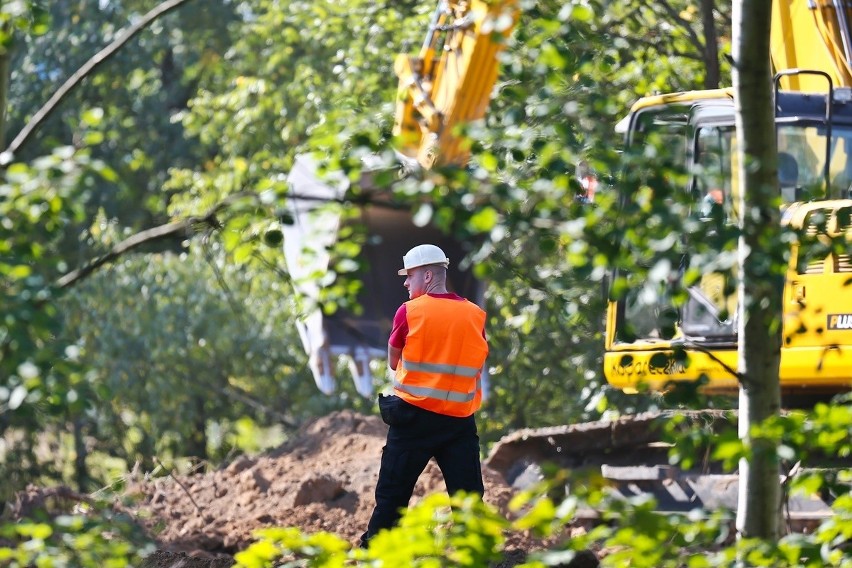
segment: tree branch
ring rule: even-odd
[[[686,20],[667,2],[661,2],[662,16],[653,5],[638,7],[628,12],[623,19],[614,19],[605,26],[602,31],[630,42],[638,43],[659,52],[664,52],[660,45],[666,46],[665,51],[672,55],[699,61],[704,60],[700,54],[704,52],[704,45],[690,23]],[[657,18],[661,17],[682,29],[689,38],[690,42],[699,54],[692,54],[675,49],[666,38],[659,36],[659,41],[647,38],[651,36],[640,36],[636,34],[625,34],[614,31],[620,27],[634,25],[638,20],[646,30],[654,28],[647,23],[645,16],[642,12],[642,8],[650,10]]]
[[[141,231],[115,245],[109,252],[88,262],[83,266],[60,277],[55,284],[60,289],[69,288],[90,275],[100,267],[117,259],[124,254],[147,244],[178,236],[190,236],[198,231],[199,225],[214,229],[221,228],[217,215],[227,208],[230,204],[237,200],[247,198],[259,199],[259,195],[252,192],[240,192],[232,195],[215,205],[205,215],[193,216]],[[296,200],[355,205],[363,206],[368,205],[395,210],[403,210],[411,206],[403,203],[378,199],[368,194],[359,196],[355,199],[339,198],[332,198],[298,194],[287,194],[286,198]]]
[[[117,38],[110,44],[91,58],[71,76],[65,82],[35,114],[9,145],[4,153],[13,154],[20,148],[42,123],[77,85],[100,65],[126,44],[127,42],[161,16],[181,6],[191,0],[167,0],[143,16],[138,22],[119,34]],[[5,161],[9,161],[8,157]]]
[[[738,383],[742,384],[744,377],[742,374],[722,360],[713,352],[709,349],[692,341],[682,341],[684,346],[703,353],[719,365],[732,376],[737,379]]]
[[[212,228],[219,228],[220,225],[216,217],[217,213],[228,205],[232,199],[221,202],[213,207],[208,213],[202,216],[194,216],[142,231],[135,234],[114,246],[109,252],[64,275],[56,281],[56,286],[61,289],[70,287],[91,274],[100,267],[115,260],[127,252],[149,243],[180,235],[186,235],[195,232],[193,227],[199,225],[206,225]],[[241,193],[238,197],[245,197]]]
[[[677,23],[685,32],[698,52],[703,52],[705,47],[693,26],[692,23],[686,20],[681,16],[679,11],[666,1],[658,1],[659,2],[652,3],[651,8],[653,10],[655,5],[661,7],[665,18],[669,21]]]

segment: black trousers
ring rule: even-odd
[[[379,403],[383,419],[390,427],[382,455],[378,482],[375,493],[376,504],[366,531],[361,538],[361,546],[366,546],[370,538],[382,529],[393,527],[407,507],[417,481],[430,459],[434,457],[442,473],[449,495],[461,490],[482,495],[484,491],[479,454],[479,440],[474,416],[461,418],[442,415],[416,407],[395,396],[380,396]]]

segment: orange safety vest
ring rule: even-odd
[[[480,408],[482,395],[480,374],[488,353],[488,345],[483,335],[486,313],[472,302],[437,298],[425,294],[406,303],[408,333],[394,380],[394,391],[396,395],[413,405],[441,414],[459,417],[469,416]]]

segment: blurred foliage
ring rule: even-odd
[[[34,566],[56,568],[89,567],[107,567],[122,568],[128,566],[139,566],[146,555],[153,551],[153,546],[140,527],[124,514],[111,511],[107,508],[93,510],[86,506],[90,510],[43,520],[27,519],[14,524],[0,525],[0,564],[12,568],[21,568]]]
[[[184,253],[131,257],[99,273],[71,291],[59,303],[65,316],[65,340],[75,348],[77,364],[88,370],[83,377],[89,395],[80,411],[80,426],[89,440],[96,441],[93,450],[124,459],[129,467],[139,461],[145,470],[151,469],[153,456],[170,459],[187,456],[219,462],[238,448],[246,451],[251,445],[246,433],[277,424],[290,431],[308,418],[358,403],[346,389],[337,397],[323,397],[316,389],[306,366],[306,358],[293,322],[295,304],[288,279],[277,271],[252,269],[235,264],[216,241],[197,241]]]
[[[297,528],[273,528],[256,531],[257,541],[235,556],[236,566],[248,568],[259,568],[283,565],[320,566],[373,565],[377,563],[412,567],[443,566],[460,566],[481,567],[500,559],[500,552],[505,540],[503,533],[508,527],[509,522],[477,496],[459,493],[451,497],[445,494],[431,494],[407,511],[396,529],[382,531],[371,540],[368,549],[352,548],[348,542],[330,533],[302,534]]]
[[[38,479],[39,475],[55,473],[55,462],[40,460],[34,454],[37,437],[48,421],[65,418],[79,402],[72,392],[73,374],[79,370],[64,355],[64,346],[55,340],[60,326],[56,301],[58,293],[53,279],[68,269],[66,261],[56,253],[57,243],[62,241],[64,227],[82,218],[82,210],[72,196],[86,180],[98,175],[109,177],[113,172],[102,163],[92,159],[87,151],[64,146],[27,164],[15,163],[8,166],[0,183],[0,289],[4,313],[0,326],[0,373],[4,378],[0,391],[0,473],[4,480],[3,494],[21,487],[24,480]]]

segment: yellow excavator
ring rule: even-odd
[[[788,400],[802,401],[849,390],[852,385],[852,86],[849,63],[852,59],[852,4],[819,0],[777,0],[773,1],[772,61],[776,71],[775,102],[779,164],[779,198],[783,221],[799,238],[793,245],[784,286],[783,338],[780,379]],[[710,432],[733,427],[727,411],[677,411],[624,415],[616,419],[522,430],[509,434],[493,446],[485,463],[519,488],[539,480],[544,462],[568,469],[596,469],[616,493],[625,497],[653,494],[659,511],[688,511],[696,507],[737,509],[737,474],[723,472],[715,462],[702,463],[690,471],[668,465],[668,444],[662,442],[661,432],[674,415]],[[736,273],[709,272],[689,290],[686,302],[672,300],[672,293],[642,294],[643,282],[633,281],[626,293],[609,302],[606,317],[604,373],[610,385],[627,392],[668,390],[674,382],[691,382],[711,393],[734,393],[737,389]],[[732,224],[737,222],[738,172],[733,88],[647,96],[633,105],[625,122],[626,146],[639,150],[652,143],[668,151],[666,167],[673,161],[675,172],[686,172],[685,196],[694,200],[693,215]],[[796,531],[806,530],[831,511],[820,495],[792,496],[783,509],[789,525]]]
[[[845,2],[797,0],[774,1],[770,52],[775,72],[775,109],[778,151],[778,177],[783,221],[799,238],[793,243],[783,291],[783,332],[780,371],[781,388],[788,399],[848,391],[852,384],[852,166],[852,5]],[[625,391],[663,390],[680,381],[705,381],[704,392],[728,393],[737,391],[737,323],[736,274],[709,273],[688,290],[687,302],[676,305],[664,290],[651,302],[636,288],[609,304],[606,319],[604,370],[608,383]],[[688,174],[688,194],[694,198],[696,216],[709,215],[714,208],[729,223],[737,223],[738,178],[733,89],[718,89],[649,97],[639,100],[631,109],[627,123],[626,145],[641,145],[654,136],[663,138],[677,167]]]

